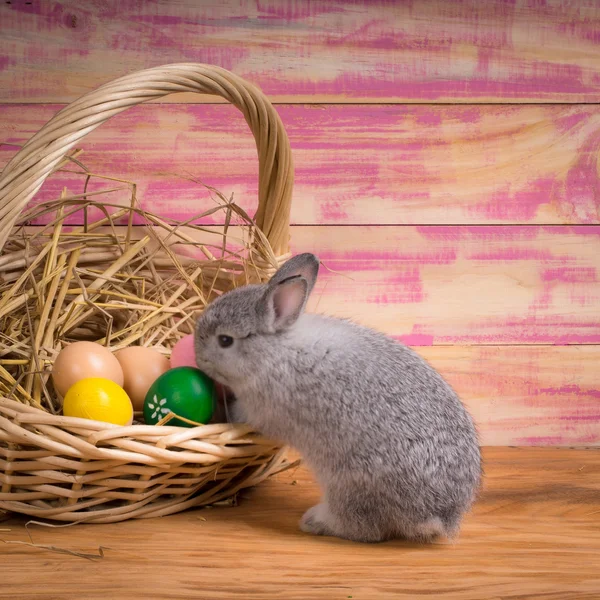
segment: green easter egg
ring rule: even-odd
[[[145,398],[144,407],[144,419],[147,424],[155,424],[160,421],[171,412],[197,423],[208,423],[214,411],[214,382],[206,375],[198,369],[190,367],[178,367],[165,372],[151,385]],[[164,425],[172,426],[193,427],[193,425],[174,417]]]

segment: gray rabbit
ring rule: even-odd
[[[442,534],[450,538],[457,536],[462,518],[475,499],[481,480],[481,457],[474,423],[460,400],[441,376],[412,350],[382,334],[347,321],[303,312],[318,275],[319,261],[313,254],[300,254],[285,263],[266,285],[247,285],[224,294],[207,307],[197,322],[195,337],[197,367],[233,391],[235,420],[246,422],[265,435],[296,448],[312,468],[323,491],[323,502],[307,510],[299,523],[302,531],[363,542],[377,542],[396,537],[428,543]]]

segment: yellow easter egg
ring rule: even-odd
[[[103,378],[87,378],[79,381],[69,388],[64,398],[63,409],[63,414],[67,416],[83,418],[105,422],[123,426],[131,423],[133,418],[133,407],[130,399],[124,389],[111,380]]]

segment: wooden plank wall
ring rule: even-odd
[[[411,345],[439,368],[464,398],[478,421],[484,445],[600,445],[600,107],[600,3],[595,0],[440,0],[407,1],[361,0],[149,0],[13,1],[0,3],[0,145],[0,166],[65,103],[108,80],[137,69],[173,62],[208,62],[228,68],[258,84],[277,104],[292,143],[296,164],[292,249],[316,251],[326,264],[311,306],[315,309],[356,319],[388,332]],[[149,209],[181,219],[198,212],[211,200],[188,177],[198,177],[250,209],[256,208],[256,149],[242,117],[232,108],[205,96],[175,95],[162,101],[131,109],[92,133],[83,144],[86,164],[96,172],[137,181],[141,201]],[[65,173],[43,187],[39,198],[55,198],[64,185],[81,185]]]

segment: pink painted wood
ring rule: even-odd
[[[546,227],[529,226],[417,227],[358,227],[294,227],[292,233],[292,251],[315,251],[324,264],[310,304],[317,311],[357,320],[397,337],[409,345],[482,344],[600,344],[600,226]]]
[[[283,105],[278,108],[291,139],[296,166],[292,222],[298,224],[489,224],[494,223],[591,224],[600,222],[600,183],[596,161],[600,148],[600,113],[596,106],[425,106]],[[255,145],[240,114],[234,108],[220,105],[149,105],[132,109],[106,123],[83,141],[83,160],[94,172],[137,182],[139,198],[147,209],[184,220],[213,205],[205,189],[188,179],[198,177],[252,210],[257,206],[257,163]],[[0,105],[0,141],[15,145],[26,141],[59,109],[58,105],[4,105]],[[83,178],[59,174],[46,184],[37,199],[57,198],[65,185],[73,194],[82,190]],[[13,145],[0,145],[0,167],[17,151]]]
[[[458,346],[442,347],[416,348],[419,353],[444,375],[466,404],[476,420],[483,445],[521,445],[600,446],[600,393],[597,376],[600,353],[600,346],[540,347],[532,346],[462,347]]]
[[[67,102],[102,83],[124,73],[169,62],[205,62],[223,66],[257,83],[273,100],[287,102],[483,102],[600,102],[600,4],[595,0],[485,0],[424,0],[417,2],[391,2],[384,0],[218,0],[163,2],[159,0],[108,2],[67,0],[56,2],[14,0],[0,3],[0,18],[3,34],[0,38],[0,102]]]
[[[387,333],[412,347],[479,345],[493,347],[508,345],[600,346],[600,226],[293,226],[291,234],[292,253],[315,252],[322,261],[319,277],[308,305],[310,311],[349,319]],[[222,247],[221,227],[209,227],[201,232],[185,231],[219,257]],[[244,232],[231,226],[229,233],[232,241],[243,239]],[[185,245],[180,251],[192,259],[202,254]],[[136,228],[133,236],[141,236],[144,230]],[[595,370],[590,376],[597,379]]]
[[[276,102],[292,141],[297,171],[293,211],[292,250],[316,252],[325,263],[309,309],[354,319],[389,333],[411,345],[444,374],[474,413],[485,444],[556,445],[600,445],[598,371],[600,344],[600,197],[598,159],[600,144],[600,60],[600,4],[595,0],[424,0],[420,2],[389,2],[385,0],[181,0],[174,2],[126,0],[122,3],[13,1],[0,4],[0,143],[0,166],[51,116],[58,106],[119,75],[152,65],[185,61],[217,63],[257,83]],[[84,141],[82,160],[96,172],[135,181],[144,207],[182,220],[213,205],[201,185],[188,179],[201,178],[252,211],[255,207],[257,171],[256,149],[243,120],[231,107],[210,105],[215,99],[184,95],[168,97],[167,104],[138,107],[112,120]],[[45,186],[38,199],[56,198],[65,184],[73,192],[81,191],[81,177],[61,173]],[[112,197],[126,203],[130,193],[125,188]],[[108,182],[90,188],[114,187]]]

